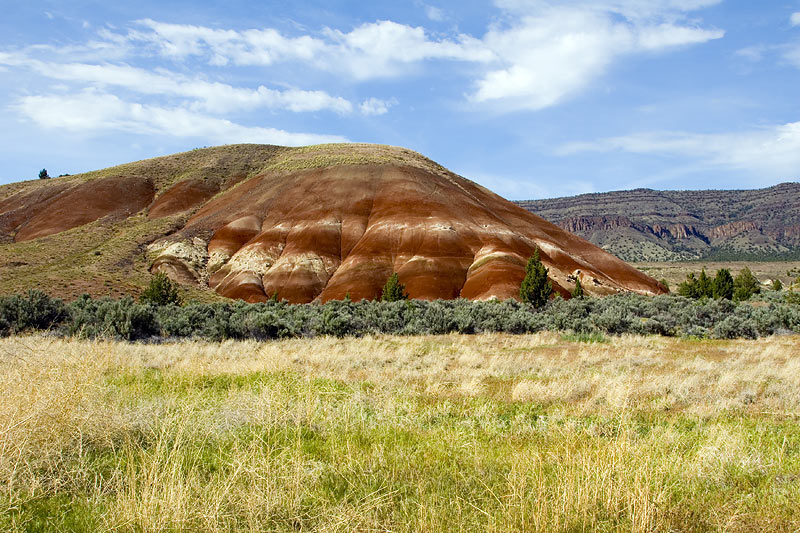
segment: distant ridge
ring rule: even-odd
[[[645,189],[586,194],[569,197],[514,202],[522,207],[575,234],[581,236],[626,261],[674,261],[700,259],[721,260],[800,260],[800,183],[790,182],[762,189],[737,190],[665,191]]]

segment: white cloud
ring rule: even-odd
[[[369,116],[376,116],[386,114],[390,108],[398,103],[397,99],[393,98],[389,100],[382,100],[374,97],[368,99],[361,103],[359,107],[362,114]]]
[[[476,89],[469,97],[476,102],[494,102],[512,109],[539,109],[553,105],[583,90],[595,79],[604,73],[607,67],[620,56],[637,53],[657,51],[677,46],[696,44],[723,37],[724,32],[683,25],[669,20],[666,13],[652,20],[639,18],[646,14],[653,18],[652,4],[620,1],[616,3],[551,7],[542,7],[542,2],[527,2],[523,0],[506,0],[502,5],[517,12],[518,16],[510,27],[496,27],[485,36],[484,42],[495,54],[502,66],[488,71],[476,84]],[[615,14],[624,16],[630,12],[637,16],[621,20]]]
[[[800,12],[796,12],[792,14],[790,18],[790,22],[792,26],[800,26]]]
[[[764,56],[768,49],[765,45],[753,45],[737,50],[735,53],[737,56],[752,62],[758,62],[762,60]]]
[[[508,109],[539,109],[554,105],[587,88],[589,84],[603,74],[611,63],[626,55],[658,51],[706,42],[724,36],[721,30],[703,28],[684,20],[688,12],[716,4],[720,0],[668,0],[657,2],[641,0],[574,1],[551,3],[540,0],[499,0],[495,3],[509,15],[507,24],[496,24],[481,38],[460,34],[445,38],[434,38],[423,29],[385,20],[363,24],[347,32],[328,28],[316,36],[288,37],[273,29],[237,31],[215,29],[198,26],[162,23],[147,19],[140,22],[141,28],[117,37],[130,42],[149,43],[157,53],[172,59],[200,58],[212,65],[271,65],[278,62],[298,62],[320,70],[341,73],[360,80],[401,75],[423,62],[431,60],[459,61],[477,64],[477,76],[469,98],[474,102],[495,104]]]
[[[437,7],[429,5],[425,5],[424,7],[426,15],[430,20],[438,22],[443,21],[445,17],[443,10]]]
[[[0,54],[0,64],[30,67],[46,77],[59,80],[120,87],[143,94],[176,96],[193,100],[196,107],[211,112],[218,113],[259,108],[283,109],[295,112],[330,110],[342,114],[350,113],[354,106],[346,99],[332,96],[322,91],[308,91],[296,89],[276,90],[260,86],[256,89],[240,88],[217,82],[210,82],[163,70],[155,72],[127,65],[43,62],[9,54]]]
[[[347,74],[361,80],[402,74],[409,65],[432,59],[484,62],[492,59],[493,55],[475,38],[465,35],[458,35],[455,40],[433,40],[422,27],[414,27],[389,21],[381,21],[363,24],[348,32],[327,28],[318,36],[287,37],[274,29],[254,29],[242,31],[221,30],[198,26],[162,23],[147,19],[138,22],[145,30],[132,30],[125,35],[113,34],[113,40],[149,44],[160,55],[173,59],[202,58],[211,65],[222,66],[232,63],[241,66],[268,66],[280,62],[299,62],[308,64],[317,69]]]
[[[604,152],[619,151],[642,154],[691,157],[703,164],[753,172],[758,175],[781,179],[797,179],[800,175],[800,121],[739,133],[699,134],[680,132],[650,132],[603,139],[592,142],[574,143],[563,146],[559,151],[559,155],[569,155],[582,152]]]
[[[796,43],[792,45],[787,45],[785,53],[783,55],[784,59],[790,63],[797,68],[800,68],[800,44]]]
[[[206,115],[183,108],[172,108],[128,102],[114,95],[90,90],[71,95],[43,95],[22,97],[15,106],[21,113],[44,128],[59,128],[67,131],[97,133],[104,131],[121,131],[146,135],[162,135],[176,137],[196,137],[220,144],[250,142],[292,146],[332,142],[346,142],[345,137],[302,133],[294,133],[272,128],[246,126],[223,119]]]

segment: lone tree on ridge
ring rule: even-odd
[[[50,177],[47,170],[43,168],[39,173],[38,176],[39,179],[49,179]]]

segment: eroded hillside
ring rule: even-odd
[[[116,295],[138,292],[153,271],[163,271],[204,299],[211,289],[222,296],[260,302],[275,294],[292,302],[350,298],[376,298],[389,275],[396,271],[412,297],[428,299],[461,297],[475,299],[516,297],[528,258],[538,246],[556,290],[567,297],[579,277],[588,293],[605,294],[628,290],[653,294],[663,290],[657,282],[604,251],[410,150],[386,146],[349,144],[290,148],[255,145],[238,145],[196,150],[75,176],[19,183],[0,188],[0,291],[10,292],[37,287],[68,298],[84,292]]]

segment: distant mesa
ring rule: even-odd
[[[699,259],[718,260],[800,260],[800,183],[783,183],[769,188],[750,190],[661,191],[646,189],[589,194],[570,197],[516,202],[517,204],[582,237],[627,261],[674,261]]]
[[[601,249],[410,150],[379,145],[347,144],[291,148],[256,145],[237,145],[198,150],[130,164],[87,174],[0,187],[0,240],[0,269],[4,253],[10,257],[18,244],[40,238],[43,246],[62,232],[92,223],[90,231],[113,231],[124,226],[125,235],[143,235],[138,248],[115,260],[123,268],[141,268],[164,272],[183,284],[252,302],[264,301],[274,294],[293,303],[343,299],[348,292],[353,300],[378,298],[388,277],[396,271],[412,298],[435,299],[467,298],[476,300],[516,298],[528,258],[538,246],[555,290],[568,299],[578,277],[587,293],[599,295],[625,291],[653,294],[665,292],[658,282]]]

